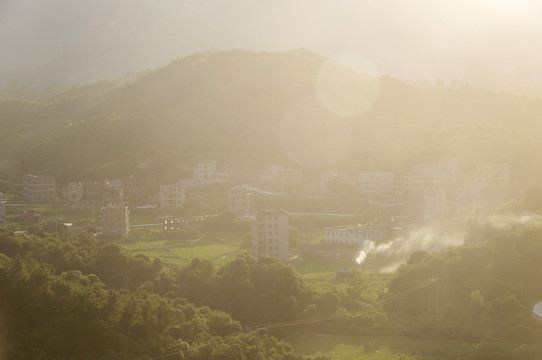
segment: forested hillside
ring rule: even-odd
[[[265,359],[301,360],[306,358],[294,352],[290,345],[264,333],[243,328],[239,322],[226,313],[189,302],[194,297],[211,290],[211,285],[202,279],[215,271],[197,259],[189,268],[179,270],[179,274],[163,270],[159,258],[152,261],[140,254],[134,257],[125,253],[115,244],[96,240],[88,234],[72,235],[67,233],[56,236],[43,232],[36,235],[16,235],[0,227],[0,355],[1,359],[159,359]],[[275,304],[268,301],[261,304],[265,308],[243,309],[255,320],[269,320],[275,312],[262,312],[270,306],[288,306],[285,300],[297,295],[302,285],[292,271],[277,260],[270,259],[258,266],[263,276],[279,283],[293,282],[294,288],[285,288],[268,300],[281,300]],[[222,272],[224,296],[215,298],[214,304],[222,299],[223,308],[243,305],[232,300],[246,294],[233,291],[232,283],[252,287],[250,279],[245,276],[234,278],[236,264]],[[280,316],[285,317],[298,316],[293,308]],[[267,295],[255,288],[259,297]],[[264,279],[254,278],[260,283]]]
[[[374,281],[354,270],[351,279],[341,287],[312,288],[306,286],[294,269],[271,257],[264,257],[257,261],[250,255],[241,256],[217,269],[211,261],[195,259],[187,266],[165,269],[160,260],[126,253],[118,245],[83,234],[61,232],[57,235],[42,230],[33,235],[16,234],[0,227],[0,354],[5,359],[36,359],[86,358],[99,359],[159,358],[184,359],[265,359],[304,359],[280,338],[294,334],[325,334],[346,335],[361,339],[369,336],[419,338],[437,342],[444,338],[463,344],[450,352],[417,357],[423,359],[539,359],[542,353],[542,322],[532,317],[532,306],[542,300],[539,278],[542,263],[541,228],[524,226],[508,229],[500,229],[472,221],[469,226],[467,244],[437,253],[417,252],[391,279],[385,290],[374,292]]]
[[[151,183],[179,179],[197,160],[212,159],[242,169],[251,169],[267,164],[278,163],[310,169],[379,169],[401,171],[416,162],[431,162],[446,156],[458,157],[466,168],[472,163],[509,161],[517,177],[526,181],[541,179],[542,169],[536,155],[542,151],[542,131],[539,121],[542,111],[542,100],[506,94],[476,91],[457,83],[410,83],[384,76],[367,76],[343,69],[324,58],[303,50],[296,50],[283,53],[256,53],[240,50],[201,53],[176,60],[166,66],[129,78],[94,83],[51,94],[42,100],[0,99],[0,177],[5,180],[30,172],[48,172],[57,176],[60,182],[133,175],[140,175]]]

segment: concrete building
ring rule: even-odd
[[[365,197],[370,199],[386,195],[389,195],[394,193],[395,186],[394,181],[394,174],[386,172],[367,172],[359,174],[359,186],[360,194]]]
[[[225,181],[229,179],[229,174],[224,172],[217,171],[217,166],[216,161],[212,161],[208,162],[198,162],[194,168],[194,178],[199,181],[210,182],[214,182]]]
[[[44,175],[38,175],[28,174],[23,176],[23,196],[25,200],[32,201],[52,201],[56,199],[55,180],[54,176]]]
[[[429,165],[418,165],[413,167],[410,171],[403,175],[397,183],[397,188],[398,192],[402,193],[409,210],[411,216],[418,216],[427,219],[435,218],[443,215],[448,210],[449,179],[455,179],[458,169],[458,163],[453,159],[442,159],[437,166]]]
[[[67,205],[75,208],[84,207],[89,207],[100,208],[108,205],[121,206],[124,201],[124,193],[121,181],[111,181],[105,180],[104,182],[94,181],[95,182],[70,183],[66,189],[65,187],[62,191],[63,198]]]
[[[102,215],[102,232],[104,235],[123,236],[127,235],[129,232],[129,212],[127,206],[114,206],[110,205],[101,209]]]
[[[265,255],[274,256],[285,262],[289,260],[289,242],[288,213],[283,210],[263,210],[256,213],[252,222],[251,237],[251,248],[253,253],[257,259]]]
[[[229,189],[229,208],[237,213],[238,216],[242,217],[251,216],[255,209],[255,194],[241,185],[239,185]]]
[[[2,193],[0,193],[0,225],[5,224],[6,222],[6,205],[5,207],[6,202],[2,199]]]
[[[124,202],[124,190],[121,181],[117,180],[110,180],[112,181],[105,180],[104,185],[104,205],[112,205],[121,206]]]
[[[169,185],[164,185],[160,186],[160,208],[165,209],[184,208],[185,204],[185,187],[180,183]]]
[[[278,193],[283,193],[294,188],[303,186],[303,178],[301,169],[290,169],[277,165],[267,166],[258,171],[257,178],[258,186],[266,190]]]
[[[369,224],[363,224],[343,226],[327,227],[325,229],[325,242],[332,244],[341,244],[358,245],[362,246],[367,241],[373,241],[378,242],[386,239],[387,233],[387,226],[383,224],[367,223]]]
[[[505,163],[506,164],[484,164],[478,165],[476,171],[474,175],[474,183],[484,186],[510,186],[510,169],[509,165]]]
[[[62,196],[65,202],[65,205],[74,208],[80,208],[83,202],[84,186],[80,183],[69,183],[67,188],[62,189]]]

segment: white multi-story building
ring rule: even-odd
[[[180,208],[184,208],[185,204],[185,187],[180,183],[169,185],[164,185],[160,186],[160,207],[164,209]]]
[[[267,166],[260,170],[257,175],[258,186],[262,187],[263,189],[279,193],[283,193],[288,190],[297,187],[301,187],[303,183],[302,169],[290,169],[277,165],[272,166]]]
[[[478,165],[474,177],[474,182],[483,186],[510,186],[510,169],[509,165],[505,163],[506,164],[486,164]]]
[[[65,201],[65,205],[69,206],[73,208],[78,208],[82,206],[83,199],[84,193],[84,188],[83,184],[79,183],[69,183],[67,188],[62,189],[62,193],[64,201]]]
[[[418,165],[413,167],[412,170],[403,175],[397,187],[402,194],[406,195],[406,201],[413,215],[421,216],[427,219],[434,218],[443,215],[447,209],[447,203],[449,188],[449,179],[453,179],[457,170],[456,162],[452,159],[446,159],[439,161],[438,166],[426,165]]]
[[[124,193],[121,181],[117,180],[111,181],[106,180],[103,182],[98,181],[78,183],[70,183],[67,188],[62,189],[62,195],[66,205],[74,208],[85,207],[96,207],[100,208],[109,205],[121,206],[123,203]]]
[[[127,206],[110,206],[101,208],[102,218],[102,232],[104,235],[123,236],[127,235],[130,231],[129,224],[129,212]]]
[[[394,190],[394,174],[386,172],[367,172],[359,174],[359,188],[361,195],[370,198],[374,198],[380,196],[393,194]]]
[[[255,208],[255,198],[254,193],[247,189],[242,185],[238,185],[229,189],[229,208],[237,213],[239,217],[251,216]]]
[[[224,172],[217,172],[217,166],[216,161],[211,161],[207,162],[198,162],[194,168],[194,178],[199,181],[210,182],[221,181],[225,181],[229,179],[229,174]]]
[[[36,175],[28,174],[23,176],[23,196],[25,200],[34,201],[50,201],[56,199],[55,183],[55,179],[53,176],[45,175]]]
[[[265,255],[274,256],[285,262],[289,260],[289,242],[288,213],[283,210],[263,210],[256,213],[252,222],[251,237],[251,248],[253,253],[257,259]]]
[[[325,239],[327,243],[334,244],[364,245],[365,241],[373,241],[377,242],[386,239],[387,231],[386,225],[380,224],[369,223],[367,224],[363,224],[343,226],[327,227],[325,229]]]
[[[0,225],[5,224],[6,222],[6,205],[5,207],[6,202],[3,200],[2,199],[2,193],[0,193]]]

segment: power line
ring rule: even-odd
[[[240,331],[243,332],[248,332],[253,331],[257,332],[261,331],[265,331],[269,332],[270,329],[310,324],[333,320],[339,318],[335,313],[306,319],[284,322],[263,324]],[[414,287],[405,290],[381,301],[376,304],[378,306],[383,306],[400,300],[413,293],[429,286],[439,280],[436,279],[428,279]],[[180,350],[168,353],[160,354],[144,358],[139,358],[136,360],[157,360],[166,358],[174,355],[179,354]],[[355,309],[349,311],[351,315],[358,315],[367,310],[370,306],[369,304],[365,304]]]
[[[326,321],[334,320],[338,318],[338,317],[335,313],[311,318],[278,323],[271,323],[258,325],[254,328],[246,330],[249,331],[259,331],[274,328],[288,327],[293,326],[302,325]],[[383,306],[400,300],[413,293],[429,286],[436,282],[436,279],[428,279],[412,288],[403,291],[381,301],[376,304],[378,306]],[[369,305],[364,305],[358,308],[350,310],[350,314],[357,315],[368,309]]]

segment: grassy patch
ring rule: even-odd
[[[162,241],[144,242],[140,242],[128,244],[121,244],[121,246],[127,250],[136,254],[143,254],[153,259],[159,256],[166,265],[180,266],[185,265],[191,262],[193,258],[212,260],[215,264],[218,267],[234,259],[237,254],[240,253],[239,247],[234,245],[220,244],[199,245],[194,247],[186,246],[180,246],[177,241],[160,240]]]
[[[317,288],[331,285],[336,286],[342,286],[346,284],[347,280],[345,279],[338,279],[336,276],[337,271],[351,268],[356,266],[356,264],[351,256],[331,256],[327,257],[321,256],[316,257],[310,257],[294,262],[293,265],[297,273],[301,275],[307,285],[312,286]]]
[[[384,336],[380,337],[372,336],[354,337],[343,335],[321,336],[289,336],[286,340],[299,352],[305,355],[310,356],[326,355],[330,356],[335,360],[365,359],[370,360],[399,360],[424,359],[428,360],[447,359],[455,359],[461,348],[461,344],[456,341],[437,339],[423,339],[400,336]]]

